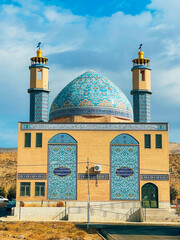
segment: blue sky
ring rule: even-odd
[[[159,0],[57,0],[48,1],[26,0],[0,0],[0,81],[1,85],[0,92],[0,147],[17,147],[18,121],[29,121],[29,97],[27,90],[29,87],[29,71],[30,57],[36,56],[36,45],[40,40],[42,44],[43,55],[49,58],[50,73],[49,77],[51,88],[51,102],[62,88],[73,79],[88,70],[93,68],[96,71],[103,74],[120,87],[132,104],[132,96],[129,94],[132,87],[132,77],[131,75],[132,59],[137,57],[138,47],[141,42],[143,43],[143,49],[145,56],[151,60],[152,75],[151,118],[152,122],[169,122],[170,126],[169,137],[169,141],[180,142],[180,127],[179,123],[180,115],[180,22],[179,14],[180,10],[180,0],[174,0],[169,1]]]

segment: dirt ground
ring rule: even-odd
[[[29,240],[83,240],[102,240],[102,238],[97,234],[95,230],[90,228],[88,231],[83,231],[85,230],[80,229],[73,224],[72,223],[54,222],[0,222],[0,240],[24,239]]]

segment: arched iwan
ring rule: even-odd
[[[77,200],[77,141],[73,137],[65,133],[61,133],[54,136],[49,140],[48,145],[48,199],[61,200]]]
[[[111,200],[139,200],[139,143],[136,139],[131,136],[127,134],[120,134],[113,139],[110,144],[111,170]]]

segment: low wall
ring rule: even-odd
[[[91,207],[96,208],[102,210],[110,210],[112,211],[118,209],[128,209],[137,207],[137,208],[141,207],[141,202],[139,201],[110,201],[106,202],[90,202]],[[87,206],[87,202],[83,201],[72,201],[54,200],[48,200],[46,201],[23,201],[25,205],[25,207],[56,207],[56,206],[59,201],[63,203],[67,207],[85,207]],[[16,206],[19,206],[20,202],[18,200],[16,203]]]
[[[142,210],[140,207],[139,209],[135,209],[129,216],[127,219],[127,222],[143,222],[143,215]]]
[[[22,220],[41,220],[39,221],[48,220],[68,220],[73,222],[76,221],[83,222],[87,222],[87,202],[76,202],[71,201],[67,202],[63,202],[66,207],[49,207],[48,202],[43,202],[40,207],[33,206],[32,202],[25,202],[25,207],[20,207],[20,202],[17,202],[16,206],[17,206],[14,210],[13,214],[17,219]],[[140,201],[134,202],[126,201],[128,202],[91,202],[90,207],[89,214],[91,222],[114,222],[135,221],[133,222],[141,221],[141,211],[137,211],[140,207]],[[40,201],[35,204],[40,204]],[[54,201],[54,206],[56,205]]]
[[[62,220],[64,219],[66,214],[65,213],[65,207],[17,207],[13,209],[14,211],[13,215],[20,220],[28,220],[32,221],[37,220],[41,221],[46,220]]]
[[[127,210],[121,210],[121,212],[119,208],[119,212],[114,211],[114,212],[106,210],[102,210],[96,209],[92,207],[89,211],[90,219],[91,222],[100,222],[121,221],[121,220],[125,214],[126,214]],[[87,222],[87,208],[77,207],[69,207],[68,216],[68,220],[74,222],[74,221],[83,222]],[[124,221],[123,219],[122,221]]]

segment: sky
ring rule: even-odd
[[[49,79],[51,91],[50,98],[51,102],[66,84],[83,73],[91,69],[106,76],[118,86],[126,95],[132,105],[132,96],[130,92],[132,88],[132,59],[137,58],[139,44],[143,42],[143,49],[146,58],[150,58],[152,88],[151,103],[151,122],[169,122],[169,141],[180,143],[180,42],[180,0],[174,0],[104,0],[0,0],[0,7],[0,147],[17,147],[18,135],[18,122],[29,121],[29,96],[27,92],[30,82],[29,66],[31,57],[36,56],[37,43],[42,42],[41,48],[44,56],[49,58]]]

